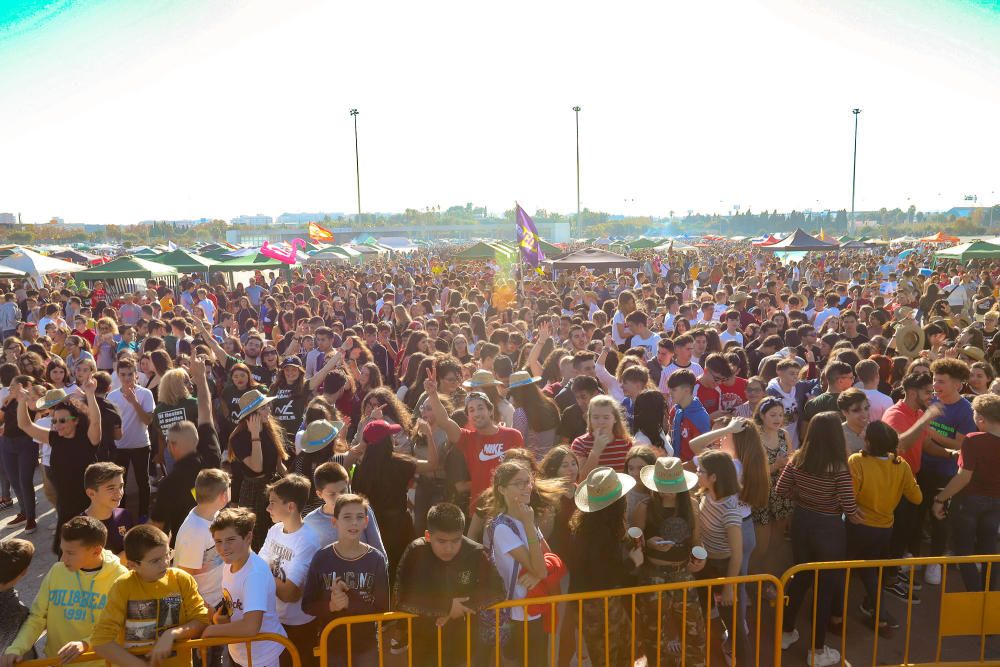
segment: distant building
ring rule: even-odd
[[[273,224],[274,220],[271,216],[260,214],[255,215],[241,215],[230,220],[232,225],[269,225]]]
[[[331,220],[337,220],[344,217],[345,214],[341,212],[318,212],[316,213],[283,213],[275,219],[276,224],[284,225],[291,224],[305,224],[309,222],[320,222],[327,218]]]
[[[0,215],[0,224],[5,225],[12,225],[17,223],[17,215],[10,213],[2,212]]]

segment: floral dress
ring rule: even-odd
[[[781,469],[771,472],[770,488],[768,502],[765,507],[753,509],[751,515],[754,523],[762,525],[784,518],[790,515],[794,507],[793,501],[787,498],[781,497],[776,491],[778,477],[780,476]],[[778,433],[778,439],[779,443],[777,449],[773,450],[765,446],[764,448],[767,455],[768,465],[772,466],[778,458],[789,456],[786,432],[782,428]]]

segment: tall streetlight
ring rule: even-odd
[[[581,110],[581,106],[575,106],[571,108],[575,112],[576,134],[576,166],[577,188],[577,215],[576,219],[577,229],[577,234],[582,233],[581,218],[580,176],[580,160],[579,137],[579,113]]]
[[[857,142],[858,130],[858,117],[861,112],[861,108],[854,108],[852,111],[855,119],[854,146],[852,173],[851,215],[849,228],[853,233],[855,226],[855,197],[856,175]]]
[[[356,173],[357,193],[358,215],[358,221],[360,224],[361,218],[360,178],[358,144],[357,121],[357,117],[359,113],[357,109],[351,109],[349,114],[353,117],[354,123],[355,148],[356,156]]]

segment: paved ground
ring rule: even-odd
[[[900,620],[903,626],[890,636],[878,638],[877,658],[872,660],[876,636],[863,622],[857,610],[861,595],[861,585],[856,579],[851,582],[851,599],[845,625],[845,637],[828,634],[826,643],[839,649],[844,642],[848,659],[854,667],[865,665],[900,665],[903,661],[906,642],[905,621],[907,614],[905,603],[894,598],[884,597],[886,609]],[[38,501],[38,530],[32,535],[23,535],[23,529],[8,529],[5,523],[17,513],[16,506],[0,513],[0,538],[21,537],[31,540],[36,546],[36,553],[28,575],[17,587],[25,604],[30,604],[38,590],[42,577],[56,559],[51,549],[56,512],[42,493],[40,480],[36,475],[36,497]],[[908,658],[910,663],[933,663],[935,656],[939,613],[940,587],[924,585],[920,605],[913,605]],[[980,653],[978,637],[945,638],[942,647],[942,661],[978,660]],[[798,626],[802,637],[797,644],[784,653],[783,665],[807,666],[805,648],[809,642],[807,614],[811,614],[811,601],[806,601]],[[761,632],[766,639],[761,642],[759,665],[773,665],[773,634],[774,608],[765,601],[761,612]],[[1000,637],[994,637],[986,644],[986,659],[1000,660]],[[948,573],[949,591],[961,590],[960,578],[956,568]],[[387,657],[386,665],[404,664],[402,656]],[[717,648],[713,652],[713,665],[725,665]],[[712,631],[713,638],[721,637],[721,626],[715,620]],[[747,618],[755,626],[756,611],[752,608]],[[756,635],[756,629],[751,626],[751,637]]]

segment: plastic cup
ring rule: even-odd
[[[643,536],[643,532],[641,528],[633,526],[627,530],[627,534],[633,539],[638,540]]]
[[[701,546],[694,546],[691,551],[691,558],[692,562],[696,563],[700,563],[707,559],[708,554],[706,550]]]

